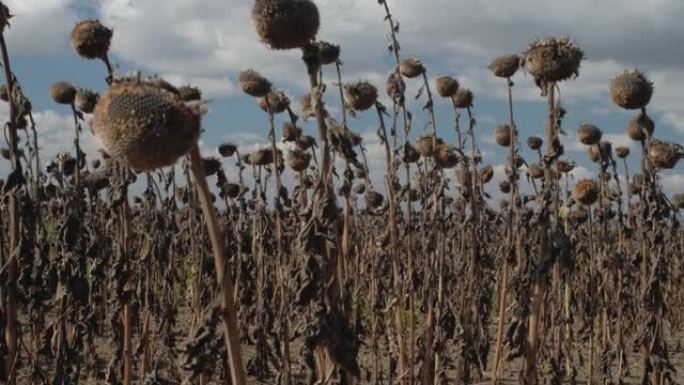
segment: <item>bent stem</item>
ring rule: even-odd
[[[226,273],[227,254],[214,206],[212,204],[199,149],[196,144],[190,151],[191,167],[194,176],[200,202],[205,219],[214,255],[214,262],[217,282],[220,286],[221,304],[221,314],[223,322],[225,343],[227,349],[232,385],[246,385],[246,376],[242,362],[237,321],[237,315],[233,298],[233,285],[230,275]]]

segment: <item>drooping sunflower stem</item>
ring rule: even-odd
[[[107,73],[108,75],[105,80],[107,84],[112,84],[114,80],[115,76],[113,68],[110,62],[109,55],[105,54],[102,59],[106,67]]]
[[[203,167],[203,161],[198,147],[194,145],[190,151],[191,167],[198,193],[198,196],[207,226],[214,255],[213,255],[216,278],[220,288],[221,302],[221,317],[223,321],[224,337],[228,356],[232,385],[246,385],[246,376],[242,361],[238,326],[233,294],[234,293],[233,284],[230,274],[227,270],[227,265],[229,259],[214,207],[211,202],[210,194]]]

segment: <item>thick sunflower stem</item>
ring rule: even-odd
[[[224,336],[231,375],[231,384],[236,385],[246,385],[246,376],[242,361],[236,311],[233,296],[233,281],[225,269],[228,262],[228,257],[223,238],[214,207],[211,202],[211,198],[204,171],[202,158],[198,147],[194,146],[190,151],[191,165],[200,202],[205,219],[214,255],[215,274],[221,293],[221,315],[223,320]]]
[[[555,83],[548,83],[546,86],[548,102],[548,121],[546,131],[547,150],[545,162],[545,170],[544,199],[543,203],[545,212],[542,221],[546,222],[541,228],[539,236],[539,253],[543,259],[550,253],[550,242],[548,229],[551,224],[551,215],[555,216],[557,212],[557,189],[554,181],[552,168],[556,149],[555,104]],[[543,301],[546,290],[546,277],[542,275],[536,278],[532,290],[532,296],[528,321],[528,340],[524,378],[525,384],[532,385],[538,383],[537,366],[537,356],[540,346],[540,335]]]

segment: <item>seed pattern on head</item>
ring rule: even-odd
[[[285,160],[286,165],[291,169],[296,172],[301,172],[305,171],[308,167],[311,159],[311,153],[295,149],[295,150],[289,152]]]
[[[530,136],[532,137],[528,137],[527,142],[528,147],[533,150],[538,150],[542,147],[543,143],[543,139],[537,136]]]
[[[640,109],[646,107],[650,101],[653,93],[653,84],[638,70],[626,71],[614,78],[610,86],[610,91],[611,97],[614,103],[624,109]]]
[[[77,166],[77,162],[75,158],[71,154],[64,152],[57,154],[56,159],[59,169],[60,173],[66,176],[70,176],[74,174]]]
[[[105,58],[110,47],[113,31],[106,27],[96,20],[83,20],[76,24],[71,34],[71,46],[79,55],[87,59],[101,59]]]
[[[458,92],[459,84],[458,80],[450,76],[441,76],[436,79],[435,82],[436,89],[439,95],[444,98],[451,98]]]
[[[417,139],[416,144],[416,148],[421,155],[425,157],[430,157],[434,155],[434,143],[438,146],[445,142],[440,138],[434,138],[428,135],[427,136],[423,136]]]
[[[365,194],[365,199],[366,205],[370,208],[374,209],[378,208],[383,205],[384,201],[384,196],[379,193],[375,191],[367,191]]]
[[[538,83],[555,82],[563,81],[579,74],[579,69],[581,62],[584,58],[584,52],[572,41],[566,37],[559,38],[550,37],[532,42],[524,54],[524,62],[525,68],[534,78]]]
[[[425,72],[425,68],[421,60],[417,58],[405,58],[400,64],[400,70],[403,76],[410,78],[414,78],[420,76]]]
[[[459,88],[455,95],[454,94],[453,100],[455,107],[460,108],[467,108],[473,106],[474,96],[472,92],[468,89],[464,88]]]
[[[597,163],[601,161],[605,161],[611,156],[612,152],[612,146],[611,142],[603,140],[598,143],[598,144],[590,146],[588,150],[588,157],[592,162]]]
[[[334,64],[338,62],[340,56],[341,50],[340,46],[331,43],[325,42],[318,42],[318,50],[321,60],[321,64],[327,65]]]
[[[282,137],[285,142],[295,142],[302,134],[302,130],[291,122],[284,122],[282,129]]]
[[[110,156],[122,158],[132,169],[149,170],[171,165],[181,156],[188,152],[196,143],[200,132],[200,113],[182,102],[179,96],[161,87],[143,82],[116,82],[97,103],[92,124],[94,134],[103,148]]]
[[[226,183],[223,187],[222,189],[226,196],[232,199],[233,199],[237,198],[240,194],[241,190],[240,185],[232,183]]]
[[[648,158],[652,164],[654,166],[661,169],[671,169],[675,167],[682,155],[681,146],[672,143],[656,142],[651,145],[648,150]]]
[[[410,143],[405,143],[404,148],[402,160],[406,163],[415,163],[419,161],[420,159],[421,153],[416,150]]]
[[[271,91],[265,96],[257,98],[257,102],[260,108],[265,112],[276,114],[286,111],[290,104],[289,98],[281,91]]]
[[[569,173],[573,171],[575,167],[575,164],[567,161],[565,160],[559,160],[557,163],[557,167],[559,172],[564,173]]]
[[[297,147],[302,150],[307,150],[313,146],[316,142],[315,138],[309,135],[303,135],[298,138],[297,137],[296,143]]]
[[[182,101],[187,102],[196,101],[200,101],[202,98],[202,94],[200,89],[196,87],[190,86],[183,86],[177,88],[178,94]]]
[[[650,136],[654,133],[655,128],[655,124],[653,120],[647,115],[640,111],[629,123],[627,129],[627,133],[631,140],[643,142],[647,139],[647,135]]]
[[[596,182],[592,180],[588,179],[582,179],[576,184],[573,195],[575,200],[580,203],[586,206],[589,206],[593,204],[598,200],[599,194],[599,188]]]
[[[393,101],[398,102],[403,96],[406,88],[405,83],[401,78],[396,72],[392,72],[389,76],[386,83],[386,93]]]
[[[315,110],[313,105],[313,101],[311,95],[311,93],[307,93],[299,98],[299,104],[303,119],[306,119],[315,117]],[[320,103],[324,103],[321,100]]]
[[[75,102],[77,91],[70,83],[64,81],[60,81],[52,84],[50,88],[50,93],[51,97],[56,103],[70,105]]]
[[[203,162],[203,166],[205,173],[206,176],[211,176],[216,174],[221,170],[222,166],[222,165],[219,159],[212,157],[208,158],[204,158],[202,164]]]
[[[630,152],[630,148],[629,147],[621,146],[616,148],[615,147],[615,152],[618,157],[622,159],[623,159],[629,156]]]
[[[591,124],[587,123],[582,123],[578,129],[577,133],[578,139],[582,144],[589,145],[594,145],[599,143],[602,137],[602,133],[599,128]]]
[[[485,184],[490,182],[493,178],[494,174],[494,170],[493,166],[489,165],[487,165],[480,170],[480,179],[481,183]]]
[[[508,167],[513,167],[513,166],[517,169],[519,169],[524,163],[524,159],[519,155],[512,156],[514,157],[508,156],[507,159],[507,163]]]
[[[219,153],[222,157],[232,157],[235,153],[237,150],[237,146],[231,143],[224,143],[220,145],[218,149]]]
[[[544,167],[537,163],[534,163],[528,166],[528,173],[531,179],[540,179],[544,178]]]
[[[311,0],[255,0],[252,10],[252,22],[262,41],[267,44],[270,48],[278,50],[301,48],[305,46],[313,40],[318,32],[320,24],[320,17],[317,6]]]
[[[252,69],[241,72],[238,78],[239,85],[244,92],[249,95],[255,97],[262,97],[268,94],[271,90],[272,85],[268,80]]]
[[[436,148],[434,158],[436,164],[440,167],[444,169],[450,169],[456,166],[458,162],[458,157],[455,153],[453,147],[445,144],[438,144]]]
[[[498,57],[493,60],[488,67],[493,73],[496,77],[505,78],[509,78],[513,76],[519,69],[521,60],[519,55],[512,54]]]
[[[263,149],[259,149],[255,151],[248,155],[249,164],[256,166],[265,166],[270,164],[274,161],[272,150],[264,148]],[[280,157],[280,154],[277,155]]]
[[[97,103],[99,99],[99,95],[95,92],[91,90],[83,89],[79,89],[76,94],[75,103],[77,108],[84,113],[89,114],[93,112]]]
[[[508,147],[511,145],[513,137],[515,130],[511,128],[511,126],[507,124],[500,124],[495,128],[494,137],[496,143],[503,147]]]
[[[104,172],[96,172],[87,175],[84,180],[84,185],[90,190],[94,192],[101,191],[110,186],[110,179],[108,175]]]
[[[360,81],[356,83],[345,85],[344,87],[347,104],[353,109],[359,111],[364,111],[374,106],[377,100],[378,95],[377,88],[371,84],[365,81]]]

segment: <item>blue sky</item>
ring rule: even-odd
[[[561,85],[568,116],[564,123],[567,158],[580,163],[576,178],[594,175],[595,166],[587,163],[584,148],[576,143],[574,132],[582,121],[598,125],[615,145],[631,144],[624,134],[624,128],[633,115],[613,105],[607,93],[610,80],[624,69],[641,68],[655,83],[656,92],[648,111],[657,123],[656,137],[679,142],[684,138],[684,104],[680,91],[684,86],[684,25],[684,3],[678,0],[606,0],[602,1],[570,0],[561,3],[542,0],[456,0],[387,0],[401,26],[400,39],[404,56],[417,56],[425,62],[431,79],[444,74],[456,76],[462,85],[475,93],[476,132],[487,163],[494,165],[501,178],[506,152],[492,143],[491,135],[497,123],[506,121],[505,82],[490,75],[486,67],[490,60],[501,54],[522,52],[532,39],[550,35],[570,35],[587,53],[578,78]],[[306,91],[305,69],[298,52],[269,51],[258,39],[249,19],[250,0],[5,0],[15,15],[11,29],[6,31],[13,67],[36,111],[43,152],[49,155],[70,150],[73,130],[68,109],[49,100],[48,89],[52,81],[63,80],[102,92],[105,88],[103,63],[79,59],[68,46],[69,32],[78,19],[95,17],[115,30],[111,56],[120,74],[135,70],[162,75],[173,83],[198,85],[211,100],[211,112],[205,117],[202,143],[205,153],[215,154],[219,144],[229,140],[242,146],[244,152],[266,144],[266,119],[252,99],[240,93],[235,81],[240,70],[251,68],[261,72],[295,101]],[[342,45],[343,73],[344,81],[368,80],[383,91],[386,76],[393,69],[393,60],[387,52],[388,37],[381,7],[373,0],[316,0],[323,18],[319,38]],[[530,135],[542,135],[545,119],[545,102],[530,77],[521,71],[514,77],[516,121],[523,139]],[[381,175],[383,152],[374,134],[378,124],[373,113],[350,121],[351,128],[365,135],[372,168]],[[438,133],[449,140],[454,137],[452,109],[445,100],[437,100]],[[669,194],[684,189],[684,164],[664,176],[663,183]],[[420,101],[410,105],[414,115],[414,136],[422,133],[428,119]],[[333,89],[332,68],[328,68],[326,102],[339,117],[339,102]],[[98,147],[87,133],[84,146],[90,154]],[[416,94],[419,82],[410,81],[409,95]],[[310,123],[303,128],[312,134],[316,131]],[[225,163],[230,174],[235,172],[231,162]]]

